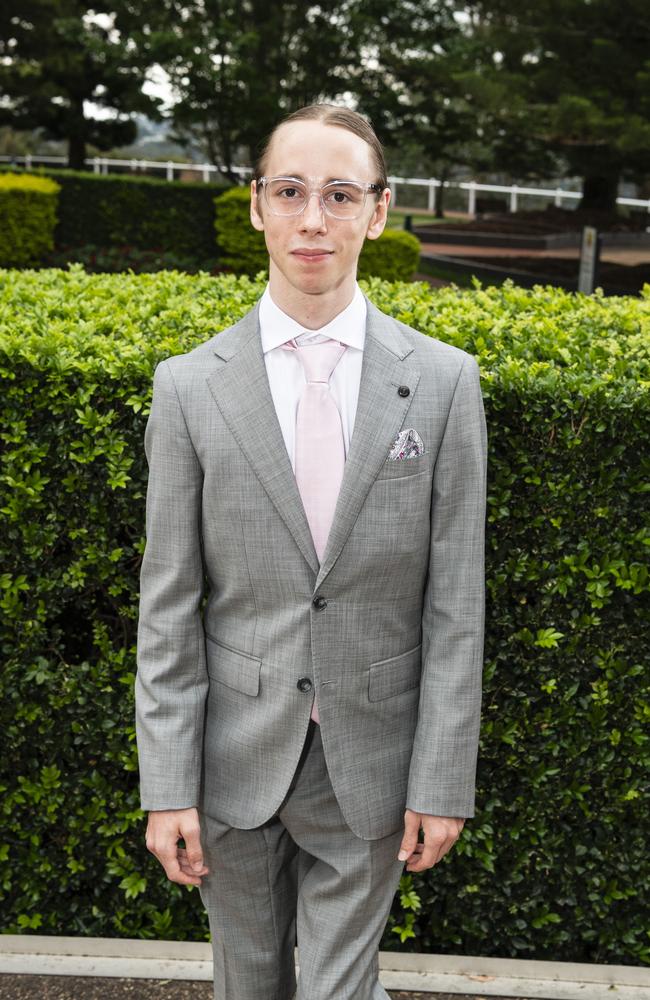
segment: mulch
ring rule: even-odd
[[[213,1000],[213,987],[211,982],[201,981],[157,980],[54,976],[0,974],[0,1000]],[[486,996],[450,994],[393,991],[388,994],[394,1000],[488,1000]],[[490,997],[489,1000],[513,1000],[505,997]]]

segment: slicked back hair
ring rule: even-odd
[[[289,114],[278,123],[261,145],[258,158],[254,167],[254,178],[258,180],[265,175],[265,163],[273,138],[280,127],[285,124],[297,121],[319,121],[324,124],[343,128],[363,139],[370,147],[376,172],[375,183],[379,184],[382,190],[388,186],[386,164],[382,146],[370,122],[359,113],[346,108],[326,103],[315,103],[301,108]]]

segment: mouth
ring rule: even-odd
[[[302,247],[291,251],[291,255],[303,261],[310,263],[316,263],[324,261],[332,255],[333,251],[319,248],[308,248]]]

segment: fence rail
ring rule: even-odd
[[[570,202],[581,199],[582,193],[561,188],[536,188],[513,185],[484,184],[473,181],[463,182],[449,181],[444,184],[446,189],[456,188],[467,192],[467,211],[469,215],[476,215],[477,193],[484,192],[504,194],[508,196],[510,212],[517,212],[519,197],[531,195],[551,199],[558,208],[566,201]],[[163,171],[168,181],[175,180],[175,174],[193,172],[200,174],[203,182],[210,182],[213,174],[220,176],[220,167],[206,163],[201,164],[170,161],[154,161],[142,159],[114,159],[102,157],[86,158],[85,163],[91,165],[94,173],[107,175],[112,167],[128,167],[132,172],[158,170]],[[397,186],[423,187],[427,192],[427,211],[435,212],[437,192],[442,183],[436,178],[408,178],[390,175],[388,179],[392,194],[391,204],[394,208],[397,203]],[[63,156],[39,156],[30,154],[23,156],[0,155],[0,162],[21,163],[28,169],[37,163],[65,166],[68,160]],[[650,214],[650,199],[638,199],[618,197],[617,204],[644,209]],[[233,167],[232,171],[243,178],[251,174],[252,167]]]

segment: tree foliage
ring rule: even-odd
[[[136,127],[131,115],[138,111],[156,118],[158,102],[141,91],[149,61],[147,37],[148,0],[111,0],[88,7],[82,0],[4,0],[0,7],[0,93],[6,97],[0,108],[0,124],[20,130],[41,129],[45,139],[67,140],[69,166],[82,170],[88,143],[102,151],[135,139]],[[95,117],[88,111],[88,101],[110,113],[109,117]]]
[[[164,0],[163,26],[155,38],[159,61],[169,74],[178,99],[172,110],[176,141],[198,140],[213,163],[224,166],[224,174],[232,180],[238,179],[233,167],[239,162],[254,162],[258,145],[285,113],[315,101],[340,97],[346,89],[351,67],[360,63],[359,36],[353,29],[356,3],[326,0],[320,3],[286,2],[271,5],[264,0],[248,0],[244,3],[227,0]]]
[[[131,117],[137,110],[155,116],[155,102],[141,91],[148,69],[159,63],[170,75],[174,102],[169,113],[178,140],[196,146],[232,180],[239,179],[235,167],[255,160],[260,142],[286,112],[313,101],[328,100],[355,106],[369,114],[392,153],[391,168],[399,173],[402,154],[443,180],[460,164],[478,173],[499,169],[515,180],[540,180],[563,173],[584,178],[584,207],[613,208],[620,179],[642,182],[650,175],[650,11],[646,0],[450,0],[324,0],[319,4],[289,0],[274,4],[258,0],[115,0],[107,7],[89,9],[79,0],[6,0],[0,9],[0,127],[42,128],[46,137],[68,139],[71,163],[80,167],[87,142],[102,150],[132,140],[135,130]],[[113,116],[99,120],[88,112],[89,103],[105,107]]]
[[[400,151],[419,148],[426,170],[444,183],[456,165],[465,164],[476,170],[488,170],[492,164],[491,143],[488,136],[491,121],[486,111],[475,42],[467,33],[456,0],[428,0],[416,6],[408,1],[392,4],[379,0],[368,0],[363,5],[366,17],[374,26],[370,63],[360,68],[353,86],[362,110],[368,113],[381,131],[391,151],[391,161],[399,161]],[[437,214],[442,215],[444,187],[438,194]]]
[[[583,207],[614,209],[619,179],[640,180],[650,172],[650,8],[645,0],[525,0],[515,5],[501,0],[479,0],[471,3],[471,35],[484,40],[486,54],[493,52],[492,69],[487,75],[490,86],[501,86],[502,116],[501,129],[494,146],[495,161],[507,168],[513,148],[526,149],[526,159],[531,166],[536,157],[553,156],[563,163],[566,173],[583,177]]]
[[[639,181],[650,172],[650,10],[645,0],[527,0],[515,5],[505,0],[471,0],[467,4],[446,0],[428,0],[415,6],[410,0],[367,0],[365,10],[376,26],[371,65],[361,70],[354,87],[362,106],[381,122],[395,144],[417,141],[435,173],[444,179],[451,167],[463,162],[477,171],[499,168],[515,178],[539,179],[560,173],[584,178],[584,207],[614,209],[618,181],[623,178]]]

